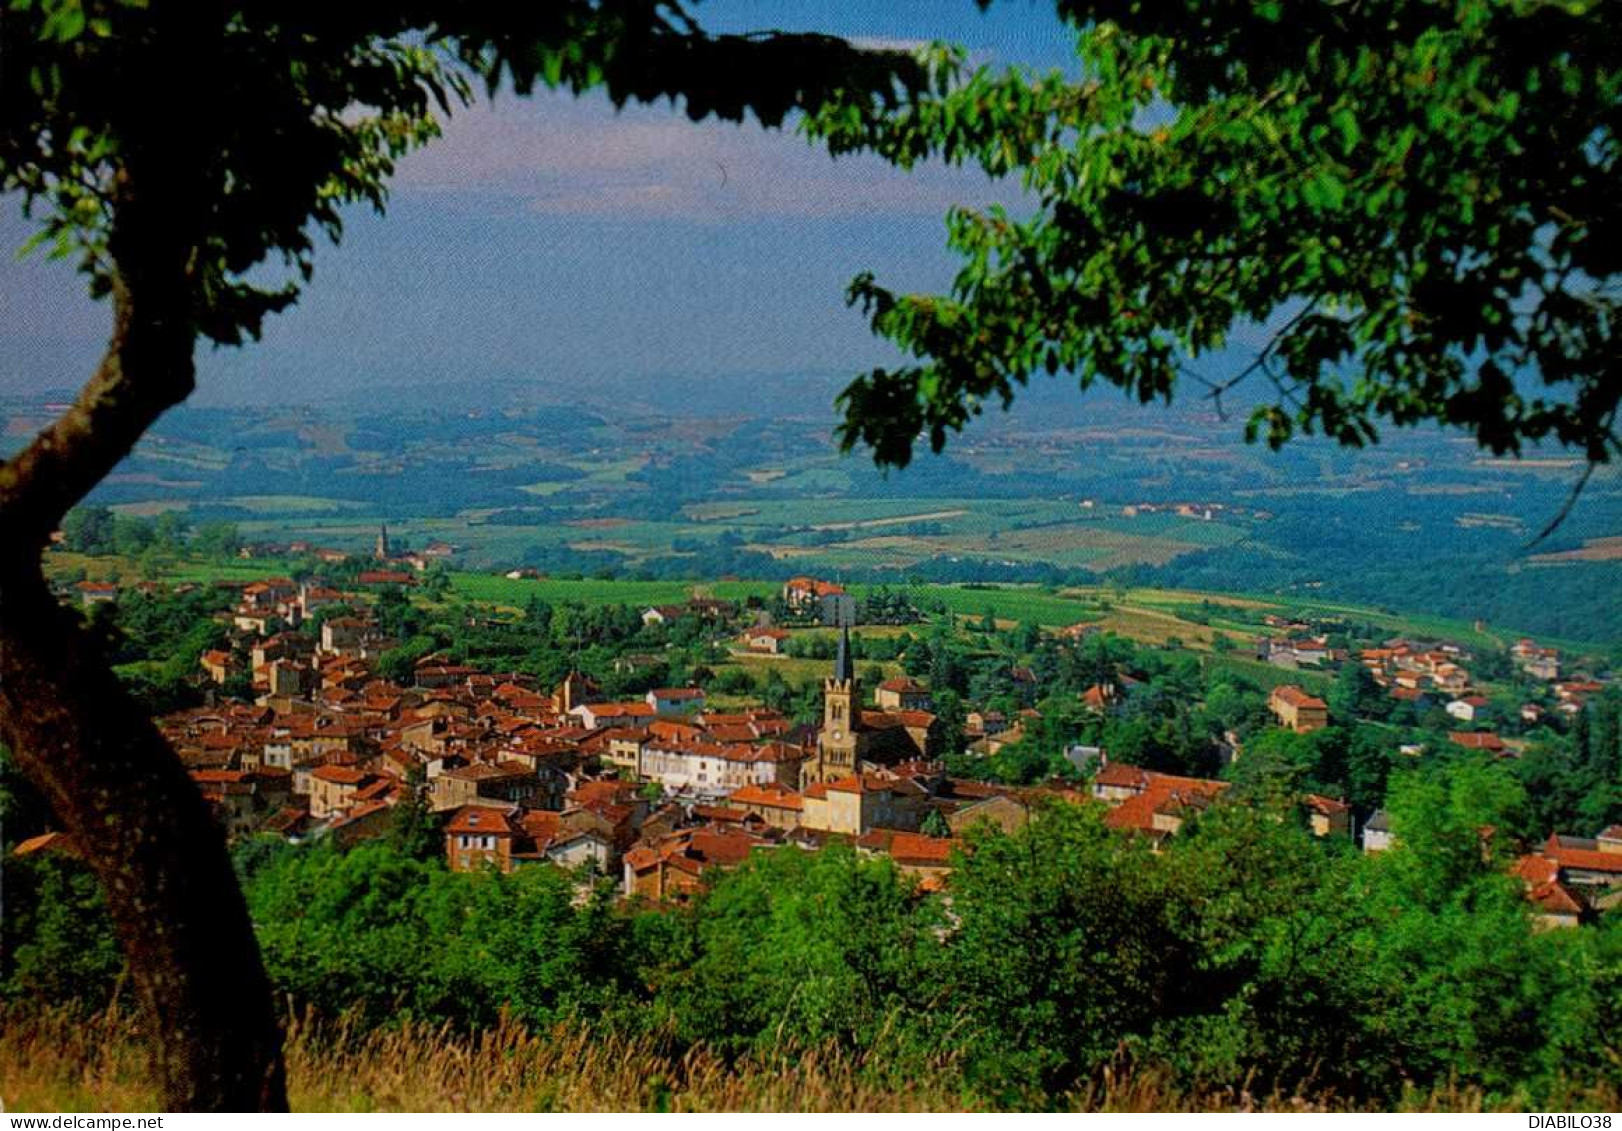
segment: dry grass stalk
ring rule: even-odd
[[[368,1030],[349,1020],[322,1023],[305,1014],[289,1022],[286,1047],[290,1100],[295,1111],[854,1111],[861,1112],[965,1110],[981,1106],[968,1097],[951,1067],[898,1080],[893,1073],[867,1070],[862,1058],[830,1050],[730,1063],[700,1047],[677,1057],[658,1036],[606,1036],[568,1025],[540,1034],[509,1020],[473,1035],[415,1022]],[[146,1069],[139,1022],[115,1010],[89,1015],[69,1009],[16,1007],[0,1015],[0,1095],[9,1111],[153,1111],[157,1096]],[[1230,1089],[1191,1094],[1151,1071],[1119,1076],[1108,1071],[1101,1081],[1066,1098],[1068,1109],[1099,1111],[1291,1111],[1346,1110],[1334,1097],[1260,1096]],[[1473,1089],[1452,1087],[1406,1097],[1407,1111],[1483,1111],[1487,1098]],[[1616,1110],[1622,1102],[1614,1085],[1574,1089],[1565,1110]]]

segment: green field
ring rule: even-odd
[[[808,683],[818,684],[829,675],[830,661],[826,659],[801,658],[734,653],[728,664],[747,669],[758,681],[774,670],[791,686],[799,687]],[[865,672],[869,667],[876,666],[884,669],[885,679],[904,674],[904,670],[899,663],[856,660],[858,671]],[[745,696],[742,701],[749,701],[750,697]]]
[[[682,603],[697,594],[726,600],[739,601],[751,596],[768,596],[777,591],[778,585],[768,582],[733,582],[699,583],[680,581],[646,581],[539,579],[511,579],[501,576],[458,572],[452,574],[452,592],[469,600],[520,608],[534,596],[550,604],[577,603],[590,606],[616,604],[639,606]]]
[[[1113,586],[978,585],[973,583],[900,585],[926,613],[942,606],[956,617],[978,619],[988,612],[1004,626],[1025,621],[1050,630],[1086,622],[1144,643],[1161,644],[1172,638],[1197,651],[1207,652],[1218,632],[1242,645],[1269,632],[1250,615],[1268,612],[1303,618],[1343,617],[1381,627],[1396,635],[1449,639],[1467,647],[1498,648],[1525,634],[1508,627],[1489,626],[1482,632],[1466,621],[1422,614],[1396,614],[1348,604],[1300,598]],[[452,598],[517,610],[534,597],[551,604],[632,605],[679,604],[697,595],[735,601],[774,596],[781,586],[775,581],[654,581],[544,578],[531,580],[470,571],[452,571]],[[273,558],[215,562],[183,561],[137,566],[136,562],[110,557],[91,558],[56,550],[47,555],[47,572],[59,576],[76,570],[93,579],[133,583],[151,576],[175,582],[246,581],[288,573],[291,562]],[[370,524],[336,519],[311,526],[330,536],[343,529],[342,544],[358,549],[376,534]],[[1540,643],[1561,648],[1574,663],[1600,654],[1591,643],[1539,635]],[[1277,681],[1279,669],[1226,656],[1217,659],[1262,681]],[[417,541],[426,541],[446,519],[402,523]],[[617,535],[621,527],[593,531],[565,528],[571,534]],[[853,584],[851,590],[858,598],[878,587]]]
[[[955,615],[981,617],[989,610],[997,620],[1033,623],[1043,627],[1057,628],[1097,619],[1101,613],[1098,604],[1088,599],[1056,595],[1042,588],[1033,586],[992,586],[923,585],[909,588],[915,599],[926,607],[942,602]],[[859,594],[869,587],[857,586],[853,590]]]
[[[1326,694],[1334,680],[1333,674],[1308,670],[1287,670],[1262,661],[1240,656],[1213,654],[1206,659],[1207,670],[1212,673],[1225,671],[1240,676],[1268,689],[1286,684],[1297,685],[1312,694]]]
[[[881,498],[851,496],[850,470],[812,460],[738,473],[738,489],[749,497],[694,503],[651,518],[626,518],[614,514],[626,492],[645,493],[648,485],[628,477],[646,467],[645,457],[607,459],[570,456],[556,461],[585,473],[578,479],[540,478],[516,488],[530,501],[500,508],[478,505],[438,517],[391,520],[390,531],[413,546],[440,539],[458,547],[457,565],[473,570],[494,569],[528,561],[535,552],[616,554],[632,570],[655,558],[680,557],[675,542],[711,543],[725,535],[741,539],[752,550],[835,579],[880,568],[907,570],[927,561],[949,559],[1047,566],[1098,573],[1132,565],[1161,566],[1194,551],[1231,545],[1248,537],[1251,528],[1238,520],[1208,521],[1165,513],[1126,515],[1122,506],[1084,506],[1075,499],[900,496]],[[370,545],[380,518],[364,504],[289,492],[280,494],[234,494],[213,501],[243,513],[237,525],[245,537],[274,542],[300,540],[352,551]],[[156,500],[119,503],[127,513],[148,514],[183,503]],[[513,452],[532,459],[533,448],[493,451],[491,467],[511,466]],[[534,523],[487,522],[497,508],[510,520],[534,509]]]

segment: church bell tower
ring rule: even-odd
[[[860,727],[860,691],[851,660],[848,628],[842,628],[833,671],[824,681],[824,717],[818,740],[817,768],[814,780],[826,782],[855,773],[858,748],[857,733]]]

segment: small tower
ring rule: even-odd
[[[388,532],[386,522],[381,523],[374,553],[374,557],[380,561],[388,561],[391,555]]]
[[[588,703],[597,689],[593,681],[577,670],[571,670],[559,686],[554,696],[560,713],[568,713],[578,706]]]
[[[837,779],[855,772],[858,749],[858,731],[860,727],[860,691],[851,660],[848,628],[842,628],[832,674],[824,682],[824,719],[818,738],[818,754],[815,780],[824,782]]]

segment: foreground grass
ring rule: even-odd
[[[305,1017],[290,1023],[286,1044],[290,1102],[295,1111],[387,1112],[682,1111],[933,1111],[986,1109],[965,1090],[951,1063],[901,1077],[871,1058],[826,1051],[729,1063],[699,1048],[678,1056],[655,1037],[608,1037],[577,1027],[536,1034],[513,1022],[470,1035],[412,1022],[370,1031],[346,1022],[322,1024]],[[116,1011],[90,1015],[67,1009],[18,1007],[0,1012],[0,1096],[7,1111],[151,1111],[162,1107],[148,1075],[139,1024]],[[1058,1108],[1075,1111],[1352,1111],[1356,1107],[1332,1096],[1253,1095],[1228,1089],[1197,1093],[1172,1088],[1154,1074],[1109,1075],[1096,1086],[1061,1098]],[[1468,1112],[1523,1109],[1524,1105],[1489,1101],[1470,1089],[1450,1089],[1406,1097],[1403,1110]],[[1622,1091],[1606,1084],[1576,1089],[1561,1102],[1560,1109],[1610,1111],[1622,1107]]]

